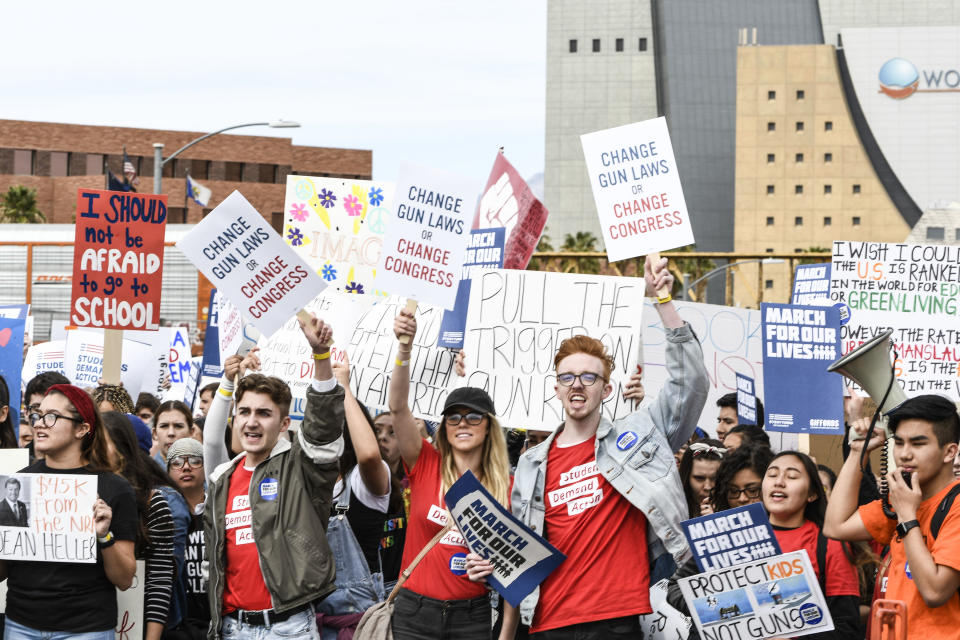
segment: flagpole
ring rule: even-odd
[[[185,190],[184,207],[184,214],[183,223],[187,224],[188,220],[188,216],[190,184],[190,176],[188,168],[185,172],[186,177],[184,186]]]

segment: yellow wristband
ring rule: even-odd
[[[222,387],[218,387],[218,392],[225,397],[230,398],[232,398],[233,392],[233,391],[225,389]]]
[[[410,362],[410,360],[400,360],[398,357],[395,361],[396,366],[409,366]]]
[[[319,353],[320,354],[314,353],[312,358],[317,361],[325,360],[330,358],[331,352],[328,350],[327,352]]]
[[[658,297],[657,300],[657,304],[664,304],[668,302],[672,301],[672,297],[669,293],[664,297]]]

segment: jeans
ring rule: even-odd
[[[488,596],[482,596],[468,600],[438,600],[426,597],[401,587],[394,601],[394,614],[392,620],[394,640],[489,640],[491,636],[492,611]]]
[[[643,636],[638,615],[582,623],[549,630],[529,635],[532,640],[642,640]]]
[[[113,640],[115,635],[114,628],[102,631],[75,633],[67,631],[40,631],[15,622],[7,617],[5,623],[4,640]]]
[[[243,624],[233,617],[228,615],[224,617],[221,626],[221,640],[287,640],[294,638],[317,640],[318,636],[315,614],[311,607],[294,615],[287,620],[266,626],[252,625]]]

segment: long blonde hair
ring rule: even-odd
[[[499,503],[505,506],[509,506],[509,488],[510,468],[505,437],[501,426],[496,417],[490,414],[484,414],[488,419],[488,432],[483,444],[481,467],[478,471],[477,478]],[[442,491],[444,495],[458,479],[460,475],[456,467],[452,448],[446,435],[446,423],[442,421],[439,428],[445,430],[434,439],[441,457],[440,467],[441,473]]]

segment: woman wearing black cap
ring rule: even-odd
[[[435,437],[436,450],[421,437],[408,404],[410,356],[417,325],[413,314],[402,310],[395,320],[394,331],[398,339],[409,338],[408,343],[399,342],[389,392],[389,402],[402,458],[410,479],[411,499],[405,546],[402,565],[405,569],[431,539],[446,526],[449,515],[442,497],[463,472],[470,470],[493,496],[504,505],[508,505],[510,484],[508,455],[503,431],[497,421],[492,400],[483,389],[468,387],[456,389],[448,395],[443,411],[444,420]],[[467,547],[455,528],[441,538],[416,567],[397,595],[392,623],[394,636],[398,640],[426,638],[489,639],[491,632],[491,609],[485,584],[471,581],[466,572]]]

